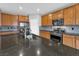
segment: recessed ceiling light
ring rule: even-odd
[[[19,6],[19,10],[22,10],[24,8],[21,6]]]
[[[41,9],[37,8],[37,12],[41,11],[39,10]]]

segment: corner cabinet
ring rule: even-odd
[[[75,25],[75,6],[70,6],[72,7],[69,7],[65,9],[64,10],[64,25]]]

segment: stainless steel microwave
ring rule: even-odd
[[[53,26],[63,26],[64,24],[64,19],[57,19],[52,21]]]

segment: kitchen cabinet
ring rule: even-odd
[[[27,16],[18,16],[19,18],[19,22],[29,22],[29,17]]]
[[[45,26],[49,25],[48,24],[48,15],[45,15],[43,16],[42,17],[41,23],[43,24],[40,25]]]
[[[79,49],[79,36],[76,36],[76,49]]]
[[[1,25],[1,12],[0,14],[0,27]]]
[[[50,39],[50,32],[43,30],[40,31],[40,36],[47,39]]]
[[[64,18],[63,17],[63,10],[60,10],[53,13],[53,20],[60,19]]]
[[[11,25],[9,23],[10,21],[8,19],[7,14],[3,14],[2,12],[1,17],[2,17],[1,20],[1,24],[2,26]]]
[[[75,8],[76,12],[76,25],[79,25],[79,4],[75,5],[76,10]]]
[[[59,10],[58,12],[57,10],[57,19],[62,19],[63,17],[63,10]]]
[[[42,39],[42,42],[47,46],[49,46],[50,40],[50,32],[41,30],[40,32],[40,36],[43,38],[44,38],[46,39]]]
[[[75,6],[70,6],[72,7],[69,7],[65,9],[64,10],[64,25],[75,25]]]
[[[70,47],[75,48],[75,36],[66,34],[63,34],[63,44]]]
[[[55,11],[52,16],[53,16],[53,20],[56,20],[57,18],[57,13]]]
[[[53,19],[52,14],[48,14],[48,25],[51,26],[52,26],[52,21]]]
[[[11,18],[12,19],[11,22],[13,26],[18,26],[18,16],[14,15],[12,15]]]
[[[17,26],[18,24],[18,20],[17,22],[18,19],[16,15],[4,14],[3,12],[1,15],[1,25],[4,26]]]
[[[18,41],[17,37],[19,36],[15,34],[12,35],[7,35],[1,36],[1,49],[3,49],[8,48],[12,46],[16,46],[18,44],[17,40]]]
[[[44,26],[51,26],[52,24],[52,14],[48,14],[43,16],[42,15],[41,25]]]

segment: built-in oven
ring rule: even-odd
[[[64,24],[64,19],[62,18],[60,19],[56,19],[52,21],[53,26],[63,26]]]

